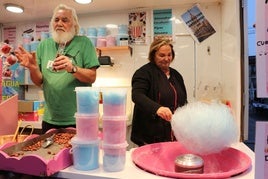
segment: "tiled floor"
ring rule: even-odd
[[[249,128],[248,141],[247,139],[244,143],[250,148],[254,151],[255,139],[255,131],[256,121],[268,121],[268,111],[267,109],[263,109],[259,108],[260,109],[253,108],[255,109],[250,110],[249,115]]]

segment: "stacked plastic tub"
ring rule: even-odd
[[[111,172],[120,171],[124,169],[125,164],[126,152],[126,148],[128,145],[126,141],[126,123],[127,119],[126,112],[126,108],[127,88],[106,88],[101,90],[103,102],[103,112],[102,121],[103,139],[102,143],[103,155],[103,170]]]
[[[96,47],[97,43],[97,29],[93,27],[89,27],[88,29],[87,27],[87,37],[91,40],[92,44]]]
[[[123,24],[119,25],[118,24],[118,29],[117,40],[116,38],[117,42],[117,46],[127,46],[128,44],[128,36],[129,38],[128,31],[128,26]]]
[[[77,113],[75,114],[76,122],[76,136],[71,139],[73,158],[74,168],[78,170],[91,170],[99,168],[99,157],[100,139],[98,138],[99,130],[99,96],[100,92],[98,88],[86,87],[76,87],[75,92],[76,90],[77,104]]]
[[[97,42],[96,46],[99,47],[106,47],[107,45],[107,41],[106,37],[107,35],[107,31],[106,27],[98,27],[97,30]]]

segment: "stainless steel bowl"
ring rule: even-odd
[[[199,156],[192,154],[184,154],[179,156],[178,156],[175,161],[175,170],[176,172],[193,173],[203,173],[204,163],[203,159]]]

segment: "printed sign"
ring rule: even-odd
[[[5,43],[10,44],[14,47],[15,47],[16,43],[16,34],[17,30],[15,26],[7,26],[9,27],[4,27],[3,29],[3,33],[4,41]]]
[[[129,29],[130,43],[139,44],[144,44],[146,39],[145,40],[146,34],[146,12],[131,12],[133,13],[129,13]]]
[[[268,122],[264,121],[257,121],[256,124],[256,130],[255,149],[255,178],[258,179],[267,179],[268,177]]]
[[[172,10],[170,9],[164,9],[162,10],[154,10],[153,13],[153,17],[154,21],[153,23],[154,35],[154,39],[159,38],[167,38],[171,40],[172,40],[172,20],[171,22],[172,14]]]
[[[267,19],[268,15],[268,0],[260,0],[256,1],[256,65],[257,85],[257,97],[259,98],[263,98],[268,97],[268,23]]]

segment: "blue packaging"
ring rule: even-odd
[[[125,155],[114,155],[104,154],[103,159],[103,168],[105,171],[112,172],[122,171],[124,169],[126,157]]]
[[[35,52],[39,44],[39,41],[33,41],[31,42],[30,43],[30,48],[31,52]]]
[[[97,36],[100,37],[106,37],[107,35],[107,31],[106,27],[98,27],[97,30]]]
[[[128,26],[124,24],[120,24],[119,26],[118,24],[118,34],[128,34]]]
[[[123,143],[115,144],[111,144],[103,143],[102,147],[104,152],[103,159],[103,168],[105,171],[112,172],[116,172],[121,171],[124,169],[126,157],[126,148],[128,145],[127,141]]]
[[[93,170],[99,168],[99,140],[91,141],[82,140],[76,137],[76,136],[71,139],[71,141],[72,147],[71,152],[73,155],[73,164],[75,169],[80,170],[86,171],[89,170]]]
[[[75,89],[76,93],[77,107],[77,112],[83,114],[94,114],[99,113],[99,97],[100,95],[99,90],[98,88],[90,87],[76,87]]]
[[[87,36],[92,36],[96,37],[97,35],[97,29],[93,27],[89,27],[88,29],[87,27]]]

